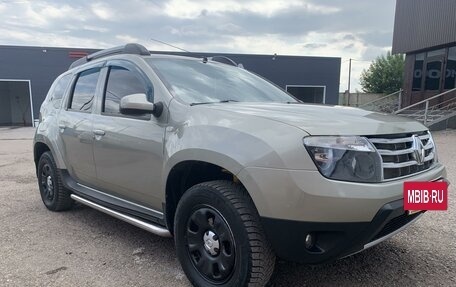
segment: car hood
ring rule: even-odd
[[[221,103],[217,104],[201,105],[200,107],[209,109],[235,113],[241,115],[261,117],[297,127],[312,135],[372,135],[416,132],[428,129],[418,122],[407,118],[369,111],[361,109],[342,106],[337,106],[310,104],[261,103]]]

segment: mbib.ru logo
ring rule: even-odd
[[[403,196],[404,194],[404,210],[448,210],[448,183],[441,181],[435,182],[405,182],[404,185]]]

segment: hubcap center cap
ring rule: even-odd
[[[217,236],[214,232],[209,230],[205,232],[203,237],[204,247],[207,252],[213,256],[217,255],[220,249],[220,244]]]
[[[53,185],[51,176],[47,176],[46,182],[48,187],[52,189]]]

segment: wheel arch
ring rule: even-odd
[[[42,154],[47,151],[50,151],[56,164],[58,169],[66,169],[66,166],[63,157],[59,148],[58,140],[53,137],[49,137],[49,134],[40,132],[37,132],[34,139],[33,148],[35,165],[37,165]]]
[[[49,147],[46,143],[42,142],[35,142],[34,145],[34,157],[35,167],[39,166],[38,165],[38,163],[43,153],[47,151],[51,151]]]
[[[241,185],[243,185],[236,175],[240,170],[229,168],[224,164],[211,162],[202,160],[191,159],[187,159],[176,163],[170,168],[166,175],[165,194],[165,218],[167,226],[170,232],[173,234],[174,218],[177,205],[182,196],[190,187],[203,182],[215,180],[226,180],[235,182]]]

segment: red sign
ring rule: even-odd
[[[448,186],[447,182],[441,181],[437,181],[435,182],[404,182],[403,192],[404,200],[404,210],[414,211],[419,210],[448,210]]]

